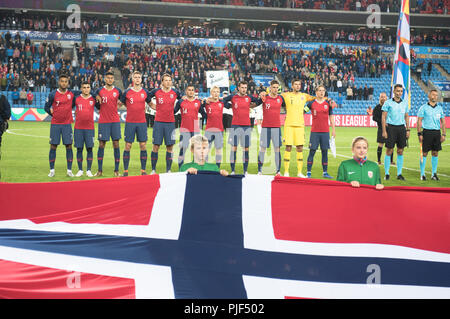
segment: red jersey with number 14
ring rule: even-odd
[[[75,106],[75,124],[74,129],[94,129],[94,109],[96,101],[92,96],[85,98],[81,95],[76,98],[74,102]]]
[[[197,99],[191,101],[187,100],[180,100],[175,107],[174,112],[175,114],[179,109],[181,113],[181,118],[180,131],[187,132],[200,132],[199,121],[199,111],[201,106],[201,102]]]
[[[98,123],[109,123],[120,122],[120,118],[118,112],[118,102],[122,93],[120,89],[114,87],[110,90],[106,89],[106,87],[102,87],[97,91],[97,95],[101,98],[99,114],[99,118]]]

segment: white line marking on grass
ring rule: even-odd
[[[13,130],[8,129],[6,132],[10,134],[22,136],[32,137],[43,138],[49,139],[49,136],[43,136],[35,135],[25,134],[13,132]],[[19,129],[14,129],[17,130]]]

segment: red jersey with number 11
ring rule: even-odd
[[[75,110],[75,124],[74,129],[94,129],[94,108],[96,103],[95,99],[91,96],[85,98],[80,95],[74,100]]]

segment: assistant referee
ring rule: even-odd
[[[403,161],[404,161],[403,154],[403,150],[407,143],[410,133],[409,124],[408,105],[407,101],[402,99],[403,91],[403,86],[397,83],[394,87],[394,97],[388,100],[383,104],[382,111],[382,124],[383,136],[386,140],[385,147],[386,145],[386,153],[384,161],[385,171],[385,180],[389,180],[390,176],[389,172],[391,160],[391,155],[396,144],[397,146],[397,180],[406,180],[402,175]]]
[[[432,170],[432,180],[439,180],[437,175],[438,157],[438,153],[442,148],[441,143],[445,141],[446,135],[445,115],[444,114],[443,107],[437,103],[438,99],[438,91],[433,89],[428,94],[429,101],[420,107],[418,113],[418,120],[417,127],[419,142],[422,143],[422,160],[420,164],[421,180],[426,180],[425,173],[425,169],[428,152],[431,150],[432,154],[431,162]]]

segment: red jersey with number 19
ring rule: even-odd
[[[126,106],[127,110],[126,122],[131,123],[146,123],[145,112],[145,103],[151,103],[151,97],[146,89],[142,88],[138,91],[132,88],[128,88],[122,95],[120,99]]]
[[[263,114],[263,118],[262,127],[272,127],[276,128],[281,126],[280,117],[281,107],[286,105],[285,104],[283,97],[279,95],[275,97],[271,97],[270,95],[267,95],[264,100],[262,104]]]
[[[99,118],[98,123],[109,123],[120,122],[120,118],[118,112],[118,102],[122,93],[120,89],[114,87],[110,90],[104,87],[98,90],[96,95],[101,97],[99,114]]]
[[[96,101],[92,96],[85,98],[83,96],[79,96],[74,100],[75,108],[75,124],[74,129],[94,129],[94,109]]]

